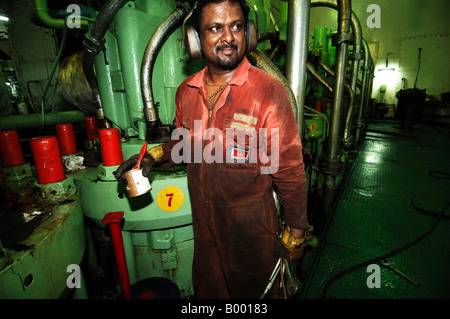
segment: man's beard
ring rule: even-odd
[[[238,54],[238,46],[234,44],[219,46],[216,48],[217,58],[217,65],[223,69],[224,70],[231,70],[236,68],[240,62],[240,60]],[[219,57],[219,51],[227,48],[231,48],[235,50],[234,54],[231,56],[227,56],[228,60],[224,60]]]

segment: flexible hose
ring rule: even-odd
[[[183,20],[189,11],[187,7],[183,5],[179,5],[158,27],[152,36],[148,43],[145,51],[141,68],[141,89],[143,97],[145,120],[151,124],[155,124],[159,122],[159,116],[155,105],[152,86],[152,75],[154,66],[158,52],[164,42],[170,34]]]
[[[297,104],[295,96],[292,91],[288,82],[284,76],[281,72],[272,62],[265,54],[258,49],[247,54],[247,57],[252,64],[259,68],[264,70],[282,83],[285,87],[288,93],[292,108],[295,116],[296,121],[297,123]]]
[[[98,84],[96,76],[93,68],[95,56],[104,48],[104,36],[111,22],[118,11],[127,1],[125,0],[113,0],[105,3],[101,8],[90,33],[86,34],[83,44],[84,49],[83,68],[86,78],[92,91],[96,107],[100,112],[96,115],[103,117],[103,113]]]
[[[386,259],[395,255],[403,251],[416,244],[425,238],[433,232],[441,218],[446,217],[445,212],[450,206],[450,201],[445,206],[440,212],[436,214],[437,216],[432,225],[427,231],[418,237],[414,240],[408,243],[403,246],[381,256],[373,258],[367,261],[358,264],[344,270],[340,272],[331,278],[326,284],[322,292],[322,299],[325,298],[329,289],[334,282],[345,275],[351,272],[361,268],[378,262],[381,260]],[[412,205],[415,210],[423,211],[423,209],[420,209],[414,205],[411,198]]]

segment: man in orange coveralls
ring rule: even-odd
[[[242,0],[200,0],[191,18],[199,35],[202,53],[208,65],[201,71],[188,77],[179,87],[176,96],[176,126],[191,135],[183,140],[191,151],[183,149],[187,164],[194,232],[194,244],[193,283],[197,298],[259,298],[265,287],[280,253],[292,261],[300,257],[304,248],[305,230],[307,226],[306,202],[307,196],[301,141],[286,89],[282,84],[265,72],[250,65],[245,55],[247,46],[246,31],[248,8]],[[178,152],[171,153],[179,141],[173,140],[148,151],[141,164],[146,177],[153,166],[167,162],[172,163]],[[284,210],[283,217],[288,224],[282,240],[277,236],[280,232],[273,192],[274,187],[278,193]],[[137,154],[120,166],[115,174],[118,179],[137,162]],[[274,285],[269,297],[277,298],[281,296],[279,287]],[[204,132],[208,129],[216,129],[211,136]],[[209,153],[215,160],[206,160]],[[262,142],[255,147],[254,140]],[[215,148],[211,151],[213,140]]]

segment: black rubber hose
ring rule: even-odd
[[[322,292],[322,299],[325,299],[329,289],[334,282],[345,275],[351,272],[371,264],[377,263],[381,260],[386,259],[395,255],[403,251],[416,244],[425,238],[433,232],[442,217],[448,217],[444,213],[450,206],[450,200],[445,206],[439,213],[433,213],[437,215],[437,216],[434,222],[430,228],[424,233],[412,241],[399,248],[392,251],[381,256],[373,258],[367,261],[358,264],[344,270],[340,272],[327,281]],[[415,210],[423,211],[423,209],[416,207],[413,203],[411,198],[411,202]]]
[[[182,4],[177,6],[173,12],[160,24],[149,41],[145,50],[141,68],[141,72],[140,76],[141,80],[141,88],[144,105],[144,113],[146,122],[156,125],[159,121],[159,115],[155,104],[152,85],[152,77],[154,65],[159,51],[164,42],[167,38],[182,22],[188,11],[187,5]]]
[[[95,57],[100,50],[104,49],[104,42],[105,44],[104,36],[111,22],[118,11],[127,1],[125,0],[113,0],[105,3],[100,9],[91,31],[85,35],[85,39],[83,41],[84,52],[85,52],[83,60],[83,70],[94,96],[94,102],[97,108],[101,108],[101,104],[97,79],[95,75],[93,66]]]

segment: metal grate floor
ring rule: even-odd
[[[391,270],[381,267],[379,273],[380,288],[369,288],[367,283],[369,276],[375,277],[375,273],[365,265],[338,277],[336,275],[351,267],[376,258],[404,246],[428,231],[436,220],[436,216],[419,212],[412,207],[410,200],[411,195],[415,205],[426,210],[438,213],[443,210],[450,199],[450,180],[434,177],[432,171],[443,171],[450,175],[450,128],[436,127],[423,124],[415,126],[413,130],[401,130],[399,123],[392,121],[381,121],[370,124],[366,135],[328,226],[315,255],[315,259],[302,288],[301,298],[354,298],[359,299],[450,298],[450,218],[441,218],[432,232],[421,241],[389,258],[392,265],[420,285],[416,286]],[[445,215],[450,216],[450,209],[446,209]]]

